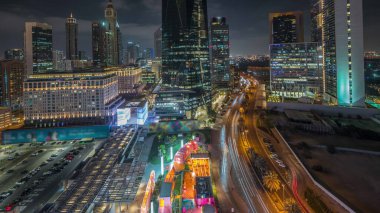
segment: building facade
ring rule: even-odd
[[[4,107],[0,107],[0,131],[7,129],[8,127],[12,125],[12,119],[11,110],[8,108]]]
[[[190,90],[191,94],[185,102],[187,106],[187,118],[195,118],[196,112],[203,107],[209,107],[211,100],[211,80],[210,69],[209,48],[208,29],[207,0],[186,0],[182,1],[162,0],[162,8],[167,8],[163,10],[162,19],[162,85],[173,89],[186,90]]]
[[[52,50],[52,44],[53,40],[52,33],[52,26],[46,23],[26,22],[25,25],[24,39],[25,69],[28,75],[35,74],[46,73],[52,70],[53,63]]]
[[[213,17],[210,24],[211,49],[211,71],[212,83],[213,89],[218,90],[216,91],[230,89],[231,78],[230,71],[230,63],[229,58],[230,54],[229,41],[229,27],[226,22],[226,17]]]
[[[26,76],[23,62],[18,60],[4,60],[0,62],[0,106],[8,107],[12,110],[17,110],[22,109],[23,101],[22,97],[23,93],[23,82]]]
[[[322,33],[323,17],[322,4],[321,0],[312,0],[312,7],[310,12],[311,16],[311,42],[322,42]]]
[[[9,49],[4,52],[5,60],[18,60],[23,61],[24,59],[24,53],[23,49]]]
[[[325,99],[329,104],[344,106],[354,106],[359,107],[364,106],[365,93],[364,78],[363,23],[363,13],[362,0],[322,0],[323,21],[322,40],[323,46]]]
[[[76,18],[74,18],[72,12],[69,17],[66,20],[66,59],[70,60],[74,60],[78,59],[79,55],[78,54],[78,24]]]
[[[94,72],[85,73],[66,73],[44,74],[33,75],[24,82],[24,88],[23,92],[24,102],[25,125],[37,127],[47,127],[92,124],[108,124],[116,122],[116,109],[124,102],[118,95],[118,82],[116,74],[112,72]]]
[[[270,87],[273,95],[291,98],[298,98],[306,96],[313,98],[320,97],[323,93],[323,78],[322,49],[320,43],[290,43],[286,44],[274,44],[270,45]]]
[[[369,52],[365,54],[364,64],[365,66],[365,83],[366,103],[373,107],[378,108],[380,108],[380,54],[379,54],[375,52]]]
[[[304,33],[303,12],[285,12],[283,13],[270,13],[269,16],[270,39],[270,44],[287,43],[295,43],[304,42]]]
[[[113,72],[117,75],[118,80],[118,84],[119,94],[135,94],[139,87],[140,81],[141,83],[142,74],[142,70],[140,67],[128,66],[126,67],[122,67],[106,69],[108,70],[106,71]]]

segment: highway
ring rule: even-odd
[[[241,140],[239,140],[239,119],[240,115],[239,110],[240,106],[245,94],[243,93],[235,99],[226,115],[227,116],[226,123],[226,132],[227,144],[229,151],[230,156],[232,163],[233,172],[235,172],[235,176],[238,179],[233,181],[238,185],[242,193],[242,198],[246,203],[248,207],[247,212],[275,212],[271,206],[266,199],[265,193],[262,193],[262,189],[258,188],[258,181],[253,175],[249,165],[246,160],[241,156],[243,156],[239,147],[241,147]]]

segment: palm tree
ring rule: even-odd
[[[274,192],[280,189],[280,179],[279,181],[277,173],[273,172],[274,171],[269,171],[264,177],[263,179],[264,185],[267,188],[272,192]]]
[[[285,198],[284,205],[285,209],[288,210],[289,213],[294,213],[301,212],[298,207],[296,201],[292,198],[287,198],[286,200]]]

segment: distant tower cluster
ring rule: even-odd
[[[94,65],[99,66],[114,66],[119,65],[123,63],[122,36],[120,28],[117,19],[117,15],[116,11],[113,6],[112,0],[109,0],[106,7],[105,12],[105,20],[98,22],[92,22],[92,49],[93,55]]]

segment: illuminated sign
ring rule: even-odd
[[[117,126],[121,126],[126,125],[131,116],[131,112],[129,108],[126,108],[122,109],[117,109]]]

